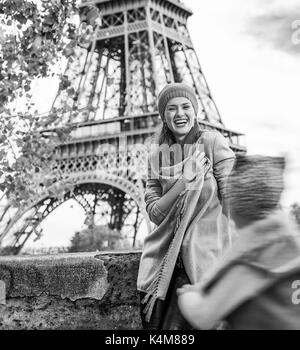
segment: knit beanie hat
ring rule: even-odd
[[[177,97],[184,97],[188,99],[189,99],[193,106],[196,116],[198,112],[198,103],[197,98],[193,89],[193,88],[183,83],[172,83],[167,85],[166,85],[160,93],[158,97],[158,107],[159,113],[162,119],[164,119],[164,114],[166,106],[170,99]]]
[[[233,170],[228,179],[226,195],[230,203],[230,209],[232,213],[240,217],[246,217],[252,222],[263,219],[279,207],[281,195],[284,189],[284,176],[285,160],[281,157],[271,157],[256,155],[251,156],[237,156],[236,162]]]

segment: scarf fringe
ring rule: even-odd
[[[155,303],[157,299],[157,295],[153,294],[147,294],[147,301],[151,295],[151,297],[149,301],[148,300],[144,309],[143,310],[144,315],[145,313],[145,318],[146,322],[150,322],[151,317],[155,304]],[[145,299],[144,297],[143,301]]]
[[[179,214],[175,226],[174,235],[169,248],[163,260],[159,271],[158,276],[151,284],[148,288],[147,295],[141,300],[142,304],[146,304],[142,312],[145,313],[145,318],[146,322],[149,322],[155,305],[155,303],[158,298],[158,291],[162,277],[165,275],[164,270],[167,265],[169,257],[171,253],[174,249],[176,234],[181,223],[181,221],[185,211],[185,197],[183,194],[182,198],[181,205],[179,209]],[[176,255],[178,256],[179,251]]]

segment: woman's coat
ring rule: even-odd
[[[164,164],[164,157],[162,157],[162,174],[154,178],[148,176],[145,197],[146,209],[150,218],[157,226],[145,239],[140,265],[137,284],[138,289],[148,295],[142,302],[147,303],[146,311],[146,319],[150,319],[151,313],[156,299],[164,300],[166,295],[178,255],[181,254],[184,267],[192,284],[201,281],[205,273],[211,268],[230,240],[228,229],[228,219],[224,212],[223,200],[226,189],[227,178],[232,169],[235,157],[234,153],[230,148],[225,138],[218,131],[209,131],[203,130],[196,144],[202,146],[208,161],[206,165],[204,175],[200,175],[193,184],[193,188],[182,193],[178,198],[168,213],[164,213],[157,207],[157,202],[174,184],[177,180],[176,175],[178,171],[180,172],[185,161],[175,165]],[[155,166],[152,162],[156,157],[152,155],[149,162],[150,170]],[[164,177],[164,171],[168,175]],[[174,176],[169,176],[171,172]]]

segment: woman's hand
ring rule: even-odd
[[[182,178],[184,182],[188,183],[191,182],[204,171],[204,166],[206,162],[206,160],[205,153],[198,148],[196,147],[197,148],[193,151],[184,165],[183,170],[183,174]]]

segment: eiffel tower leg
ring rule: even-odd
[[[120,191],[114,191],[114,196],[111,196],[110,201],[109,203],[112,209],[111,212],[110,222],[109,225],[111,229],[115,229],[119,231],[123,228],[122,227],[124,214],[124,212],[125,194]]]
[[[45,218],[62,204],[70,199],[74,199],[83,209],[87,216],[86,224],[96,224],[100,222],[101,225],[107,225],[111,228],[123,232],[123,237],[130,240],[132,246],[136,245],[136,236],[140,223],[144,219],[144,215],[134,200],[126,193],[118,188],[96,183],[88,183],[75,186],[72,192],[68,192],[60,198],[46,198],[36,204],[31,210],[34,210],[32,214],[25,219],[23,225],[12,235],[12,239],[9,245],[15,248],[14,254],[19,254],[25,246],[31,236],[36,235],[39,240],[38,226]]]
[[[132,247],[134,248],[136,243],[136,237],[138,232],[139,224],[140,224],[139,219],[140,210],[138,206],[137,208],[136,217],[134,225],[134,232],[133,243]]]
[[[112,208],[110,224],[110,228],[119,230],[120,232],[124,228],[129,232],[125,232],[126,238],[132,239],[132,246],[134,247],[136,243],[136,237],[140,224],[142,220],[142,217],[140,209],[133,200],[125,197],[127,197],[125,193],[118,193],[117,195],[110,204]],[[127,219],[131,221],[127,223]],[[127,236],[130,234],[130,237]]]

